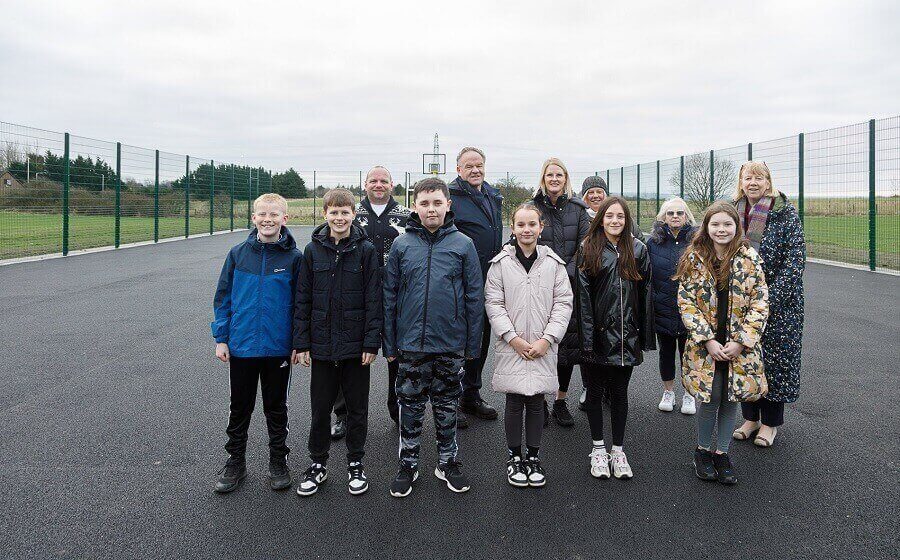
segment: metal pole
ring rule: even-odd
[[[661,204],[660,203],[660,162],[661,161],[657,160],[656,171],[656,212],[658,213],[660,209]]]
[[[679,178],[680,186],[680,193],[679,195],[683,200],[684,196],[684,156],[680,156],[680,180]]]
[[[876,268],[876,218],[877,214],[876,199],[876,172],[875,159],[876,155],[875,150],[876,137],[875,130],[875,119],[869,120],[869,267],[873,272]]]
[[[714,151],[710,150],[709,156],[710,160],[710,181],[709,185],[710,189],[710,197],[709,202],[711,203],[715,202],[714,175]]]
[[[251,178],[248,172],[248,186],[246,194],[247,202],[247,229],[250,230],[252,222],[251,219],[252,214],[251,199],[252,191],[251,182]],[[243,163],[242,168],[243,170]]]
[[[209,232],[211,236],[214,231],[214,200],[215,178],[215,173],[214,160],[210,160],[210,174],[209,197]]]
[[[65,257],[69,251],[69,201],[70,177],[70,163],[69,159],[70,151],[70,137],[69,133],[65,133],[64,138],[64,160],[63,193],[63,220],[62,243],[62,253]]]
[[[636,171],[636,206],[637,222],[640,226],[640,164],[637,164]]]
[[[624,197],[624,167],[620,167],[620,195]]]
[[[233,231],[234,229],[234,164],[230,164],[230,230]]]
[[[116,152],[116,178],[117,176],[115,195],[115,222],[114,245],[117,249],[120,245],[120,231],[121,209],[121,143],[117,141]]]
[[[155,166],[154,211],[154,242],[158,242],[159,236],[159,150],[155,150]]]
[[[316,177],[316,171],[314,171],[313,178],[313,225],[315,226],[317,221],[316,210],[316,198],[317,194]]]
[[[610,171],[608,168],[606,171],[606,177],[607,193],[608,193],[610,186]]]
[[[804,133],[800,133],[798,139],[798,213],[802,225],[804,221],[805,207],[805,195],[804,191],[805,173],[804,152],[805,140]]]
[[[752,143],[748,143],[747,152],[747,157],[748,161],[752,161],[753,157],[753,145]]]
[[[185,155],[185,223],[185,238],[188,238],[190,234],[190,159],[189,155]]]

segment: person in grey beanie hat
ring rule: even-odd
[[[595,175],[589,176],[583,181],[580,194],[583,200],[588,206],[588,214],[593,219],[599,206],[608,194],[608,187],[604,179]]]

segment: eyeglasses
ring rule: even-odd
[[[666,212],[666,216],[671,217],[676,216],[680,217],[684,215],[686,213],[682,210],[678,210],[674,211],[670,210]]]

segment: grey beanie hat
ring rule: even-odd
[[[608,196],[609,190],[607,185],[604,179],[598,176],[594,175],[595,176],[588,176],[583,182],[580,194],[583,197],[586,192],[591,189],[596,188],[600,188],[604,190]]]

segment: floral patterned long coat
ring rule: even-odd
[[[733,401],[755,401],[766,395],[768,390],[760,343],[768,315],[768,292],[761,258],[753,248],[745,246],[739,249],[732,262],[729,296],[729,339],[741,343],[745,348],[738,357],[730,362],[729,376],[726,382],[728,400]],[[694,265],[690,277],[681,281],[678,293],[678,306],[689,335],[682,361],[682,382],[686,390],[702,402],[710,402],[716,364],[704,346],[707,341],[715,338],[717,327],[717,293],[713,276],[697,253],[692,252],[684,256]]]

